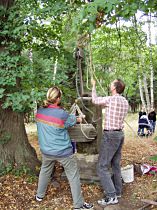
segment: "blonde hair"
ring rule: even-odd
[[[46,107],[51,104],[54,104],[55,103],[57,98],[60,98],[62,94],[62,92],[59,88],[55,86],[56,87],[52,87],[48,89],[47,93],[46,97],[47,95],[47,100],[44,101],[44,105],[42,106]]]

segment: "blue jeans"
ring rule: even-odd
[[[42,164],[39,176],[37,194],[37,196],[43,198],[45,195],[47,189],[48,183],[50,179],[55,163],[56,160],[62,164],[63,166],[70,185],[72,196],[75,209],[76,208],[78,208],[83,205],[84,201],[81,191],[80,178],[77,162],[75,155],[70,155],[72,156],[62,158],[58,158],[48,155],[46,155],[42,154]]]
[[[155,122],[152,120],[150,120],[150,122],[152,126],[152,132],[154,133],[155,132],[156,122],[155,120]]]
[[[156,122],[157,121],[153,122],[153,134],[155,132]]]
[[[98,173],[102,187],[108,197],[115,197],[116,194],[120,194],[122,193],[122,189],[121,170],[120,162],[121,160],[121,153],[122,147],[124,140],[124,135],[122,131],[105,131],[102,141],[99,154],[98,165],[97,169]]]
[[[144,128],[142,128],[138,127],[138,134],[144,134]]]

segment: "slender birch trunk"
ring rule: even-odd
[[[56,77],[57,69],[58,63],[58,59],[56,58],[54,66],[53,77],[53,81],[55,81]]]
[[[141,55],[139,51],[139,54],[137,50],[138,61],[137,68],[138,75],[139,87],[140,96],[142,104],[143,109],[146,110],[147,110],[147,106],[144,98],[144,93],[142,83],[141,74],[140,67]]]
[[[154,92],[153,81],[154,73],[152,59],[152,51],[151,36],[151,12],[149,12],[148,23],[148,33],[149,31],[148,37],[149,43],[148,41],[149,50],[150,66],[150,91],[151,101],[150,108],[153,108],[154,106]]]
[[[139,84],[140,98],[141,98],[142,106],[144,109],[145,111],[147,109],[144,97],[142,83],[141,76],[140,75],[138,76]]]
[[[143,74],[143,78],[144,90],[146,99],[147,107],[147,112],[151,111],[150,110],[150,100],[149,96],[148,87],[146,75]]]

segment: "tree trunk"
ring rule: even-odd
[[[58,58],[56,58],[55,61],[53,72],[53,81],[55,84],[57,70],[58,60]]]
[[[4,6],[7,10],[9,8],[13,5],[14,1],[15,0],[0,0],[0,5]]]
[[[150,87],[151,101],[151,108],[154,108],[154,87],[153,83],[154,77],[154,72],[153,68],[152,61],[150,61]]]
[[[24,113],[18,113],[14,112],[11,108],[6,109],[2,109],[2,103],[4,102],[4,98],[2,98],[0,104],[0,168],[2,167],[6,167],[9,165],[20,167],[20,166],[24,166],[28,167],[34,171],[35,171],[37,167],[40,163],[38,159],[34,148],[29,144],[24,124]],[[9,10],[9,8],[13,6],[14,2],[14,0],[0,0],[0,6],[2,6]],[[2,35],[1,37],[0,35],[0,41],[4,41],[6,42],[11,40],[12,42],[14,41],[15,44],[20,43],[20,40],[16,39],[14,40],[13,41],[12,37]],[[0,19],[7,24],[9,16],[10,15],[1,15]],[[0,43],[0,51],[2,52],[6,50],[7,50],[7,43],[6,46],[5,46]],[[22,81],[17,76],[16,81],[16,87],[20,87],[20,82]],[[17,50],[11,52],[12,54],[19,55],[21,49],[17,49]],[[7,86],[3,87],[7,90],[5,91],[10,91],[12,87],[13,86]],[[6,70],[4,67],[4,71],[7,71],[7,67]],[[2,27],[2,31],[4,30]]]
[[[149,96],[148,89],[147,79],[145,75],[143,73],[143,77],[144,89],[146,98],[147,108],[147,112],[151,111],[150,110],[150,100]]]
[[[149,12],[148,23],[148,28],[149,36],[149,40],[148,38],[149,42],[148,44],[149,46],[149,50],[150,66],[150,91],[151,101],[151,105],[150,103],[151,108],[154,108],[154,87],[153,83],[154,75],[153,65],[152,58],[152,50],[151,35],[151,12]]]
[[[0,167],[6,167],[9,165],[20,167],[21,166],[25,166],[29,168],[35,172],[35,169],[39,166],[40,162],[38,159],[34,148],[29,144],[24,124],[24,116],[22,113],[18,113],[14,112],[10,109],[6,109],[6,110],[2,109],[0,105],[0,162]]]
[[[145,103],[143,91],[141,78],[139,74],[138,78],[139,80],[139,84],[140,96],[143,108],[146,110],[146,103]]]

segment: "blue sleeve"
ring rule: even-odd
[[[72,114],[69,114],[69,115],[66,121],[65,122],[65,128],[71,127],[75,125],[76,123],[76,116]]]

